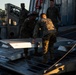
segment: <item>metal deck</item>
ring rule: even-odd
[[[56,62],[66,54],[64,53],[67,53],[69,49],[69,45],[71,45],[71,46],[75,44],[76,42],[71,40],[67,40],[63,41],[64,40],[59,40],[55,45],[55,50],[54,54],[55,56],[55,60],[50,60],[48,63],[44,64],[42,63],[42,48],[40,46],[39,50],[40,51],[39,53],[39,56],[34,56],[33,54],[34,48],[31,49],[33,50],[29,50],[29,52],[31,59],[25,59],[23,56],[23,49],[15,49],[11,47],[5,48],[7,47],[3,48],[2,45],[1,43],[0,52],[0,66],[1,66],[12,71],[19,73],[21,75],[48,75],[56,73],[63,73],[67,71],[67,72],[69,71],[76,70],[76,47],[73,49],[74,50],[70,52],[67,56],[57,63]],[[65,51],[57,50],[59,45],[61,45],[67,47],[67,51]],[[44,72],[47,71],[46,73]],[[54,67],[51,67],[52,66]]]

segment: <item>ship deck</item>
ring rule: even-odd
[[[75,67],[76,63],[75,65],[76,61],[76,47],[71,50],[64,58],[63,57],[70,49],[76,42],[72,40],[64,40],[64,41],[60,39],[55,45],[54,56],[55,54],[55,59],[53,60],[51,60],[47,63],[46,64],[42,63],[42,49],[40,46],[39,51],[39,55],[35,56],[33,54],[34,48],[31,48],[31,50],[29,50],[29,54],[31,58],[32,59],[25,59],[23,53],[23,48],[15,49],[11,47],[7,47],[9,48],[5,47],[5,48],[1,46],[3,45],[1,43],[0,52],[0,66],[15,72],[21,75],[49,75],[49,69],[50,70],[52,73],[50,74],[52,74],[54,73],[52,71],[56,69],[57,69],[59,66],[60,70],[55,72],[57,73],[61,73],[66,72],[66,68],[68,72],[69,71],[75,69],[76,69]],[[60,46],[64,46],[67,47],[67,51],[61,50],[59,49],[58,51],[58,47]],[[43,73],[46,71],[48,71],[48,72],[48,73],[45,74]],[[71,69],[69,69],[69,66],[71,66]],[[63,59],[61,59],[62,57]],[[65,69],[62,69],[63,68]]]

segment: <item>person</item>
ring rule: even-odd
[[[19,36],[20,34],[20,29],[24,21],[27,17],[29,12],[25,9],[25,5],[26,4],[22,3],[20,4],[21,8],[19,16],[19,23],[18,21],[19,27]]]
[[[49,58],[48,57],[48,51],[50,54],[50,59],[54,59],[54,53],[53,55],[54,49],[54,44],[56,41],[56,29],[51,20],[52,19],[47,18],[46,14],[44,13],[42,13],[41,16],[41,20],[38,21],[35,27],[33,34],[33,38],[35,38],[33,40],[34,42],[37,37],[38,30],[41,26],[42,34],[43,32],[42,36],[42,40],[43,52],[43,62],[46,63],[47,62]]]
[[[55,26],[58,32],[58,23],[61,22],[61,18],[60,13],[57,7],[55,6],[54,1],[55,0],[50,0],[50,7],[48,8],[46,13],[48,18],[50,18]]]
[[[20,38],[32,38],[33,34],[33,32],[36,22],[37,13],[33,12],[32,14],[29,14],[27,20],[26,18],[22,26],[21,27],[20,34]],[[30,57],[28,55],[28,48],[24,48],[24,53],[26,58]]]

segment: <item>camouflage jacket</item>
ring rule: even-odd
[[[41,35],[44,36],[50,33],[56,33],[56,29],[51,20],[47,18],[48,19],[42,19],[39,21],[38,22],[35,27],[33,35],[34,38],[36,38],[38,33],[39,28],[41,28],[43,34]]]

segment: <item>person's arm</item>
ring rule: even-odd
[[[49,7],[46,12],[47,18],[49,18]]]
[[[60,23],[61,21],[61,16],[59,11],[58,8],[56,8],[57,14],[59,21]]]
[[[37,36],[39,28],[39,22],[38,22],[35,27],[33,33],[33,38],[37,38]]]
[[[32,43],[35,43],[35,39],[37,38],[39,27],[39,22],[38,22],[35,27],[33,33],[33,38]]]

